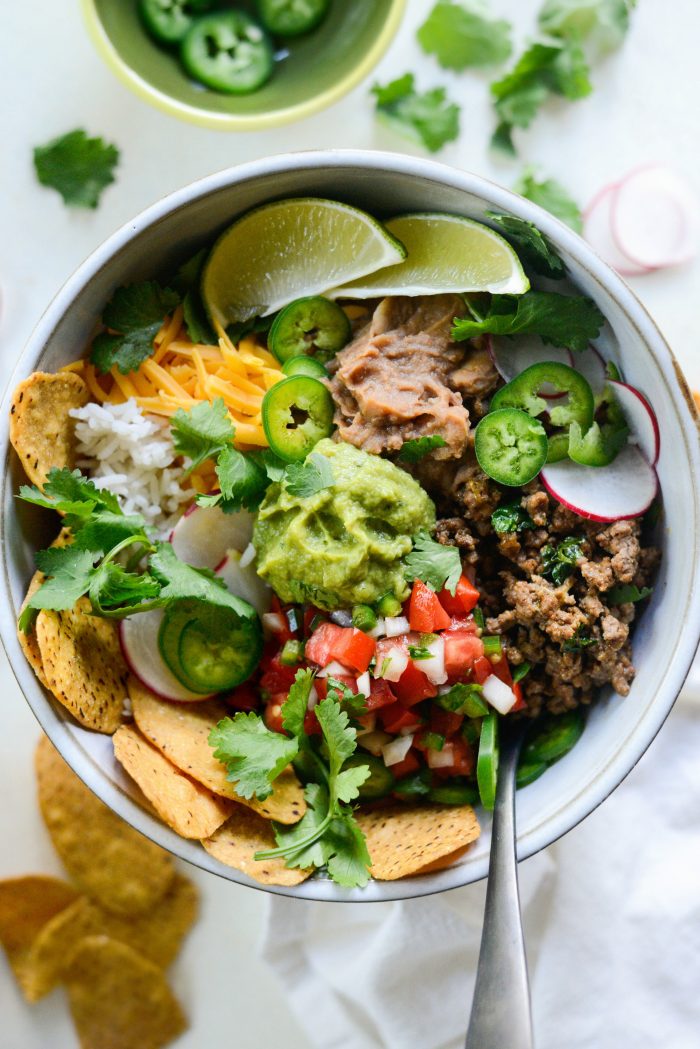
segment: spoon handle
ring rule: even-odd
[[[494,812],[487,893],[474,996],[465,1049],[533,1049],[532,1021],[527,966],[521,919],[515,841],[515,775],[520,744],[519,738],[502,747]]]

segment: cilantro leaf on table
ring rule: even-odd
[[[93,341],[90,359],[101,373],[107,373],[115,364],[122,375],[137,370],[141,363],[152,354],[154,347],[153,341],[165,319],[180,303],[180,296],[170,288],[165,288],[155,281],[147,281],[118,288],[102,314],[103,325],[111,331],[98,334]]]
[[[635,585],[629,584],[617,584],[607,591],[605,595],[606,602],[611,605],[619,605],[629,603],[635,603],[646,599],[652,595],[652,588],[646,587],[639,588]]]
[[[238,712],[233,718],[225,717],[210,731],[209,744],[214,750],[214,757],[227,767],[227,779],[235,785],[236,792],[246,799],[255,797],[262,801],[272,793],[274,781],[298,753],[297,740],[269,730],[257,713]]]
[[[224,449],[229,447],[235,435],[235,429],[222,397],[217,397],[211,403],[205,401],[195,404],[192,409],[186,410],[181,408],[176,411],[171,420],[171,433],[174,447],[177,453],[188,458],[192,461],[183,476],[188,476],[207,459],[214,458]]]
[[[459,136],[459,106],[449,101],[444,88],[435,88],[422,93],[416,92],[414,74],[408,73],[385,86],[375,85],[372,90],[376,100],[376,111],[378,116],[398,133],[421,143],[431,152],[436,152]]]
[[[539,27],[544,33],[557,37],[590,41],[601,54],[616,49],[621,45],[630,26],[631,13],[636,4],[636,0],[545,0],[538,16]]]
[[[577,232],[581,234],[583,227],[583,222],[580,208],[561,184],[553,179],[546,179],[538,181],[533,170],[529,168],[524,172],[522,177],[515,187],[516,192],[543,208],[567,224]]]
[[[491,515],[492,526],[497,533],[516,533],[535,528],[534,521],[520,503],[515,502],[510,504],[499,506]]]
[[[114,181],[114,170],[119,160],[119,151],[116,146],[107,143],[100,137],[90,138],[83,129],[77,129],[51,141],[43,146],[36,147],[33,152],[34,165],[38,181],[43,185],[58,191],[66,205],[72,207],[97,208],[102,191]]]
[[[503,295],[493,295],[487,315],[478,320],[465,318],[455,320],[452,330],[452,338],[458,342],[485,333],[504,335],[523,334],[538,334],[546,343],[579,351],[585,350],[591,340],[597,337],[604,322],[603,316],[593,301],[585,297],[560,295],[556,293],[530,291],[521,296]]]
[[[487,217],[497,224],[501,232],[516,250],[525,266],[533,270],[538,274],[555,280],[563,278],[566,274],[566,268],[563,262],[548,240],[533,223],[513,216],[487,210]]]
[[[507,21],[493,18],[489,14],[487,6],[479,0],[438,0],[427,18],[417,31],[418,41],[425,52],[434,54],[440,65],[444,68],[460,71],[470,67],[491,65],[505,61],[511,54],[511,25]]]
[[[462,573],[462,567],[459,551],[456,547],[444,545],[435,541],[425,532],[421,532],[413,538],[413,550],[403,558],[405,578],[410,581],[420,579],[436,592],[446,587],[453,596]]]
[[[330,461],[324,456],[313,452],[304,463],[290,463],[284,473],[284,486],[291,495],[300,498],[309,498],[321,491],[334,486],[335,481]]]
[[[416,438],[408,439],[402,445],[397,457],[401,461],[409,463],[415,463],[419,461],[436,448],[445,447],[446,443],[445,439],[437,433]]]

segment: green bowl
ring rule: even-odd
[[[369,74],[389,45],[399,25],[406,0],[333,0],[330,12],[322,25],[308,36],[286,41],[277,50],[276,70],[269,82],[256,92],[246,96],[232,96],[216,93],[191,80],[179,62],[177,52],[162,48],[148,37],[139,17],[137,0],[81,0],[83,14],[90,34],[100,54],[123,82],[142,98],[166,112],[199,125],[222,130],[259,130],[304,118],[336,102]],[[251,10],[250,1],[237,5]]]

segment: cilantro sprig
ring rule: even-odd
[[[377,115],[385,123],[398,133],[420,143],[431,152],[438,152],[445,144],[458,138],[460,107],[448,99],[445,88],[437,87],[421,93],[416,90],[413,73],[407,73],[384,86],[376,85],[371,89],[375,97]]]
[[[432,451],[438,448],[445,447],[446,443],[445,439],[439,434],[432,434],[416,438],[412,438],[404,441],[397,457],[399,461],[410,463],[415,463],[421,460]]]
[[[458,548],[436,542],[425,532],[420,532],[413,538],[413,549],[403,559],[405,577],[409,581],[420,579],[436,592],[446,587],[454,596],[462,571],[461,559]]]
[[[157,281],[147,281],[118,288],[103,312],[102,322],[110,331],[98,334],[93,341],[90,359],[100,372],[106,373],[115,365],[123,375],[137,369],[153,352],[155,336],[163,325],[163,319],[179,305],[180,297],[173,289],[161,286]]]
[[[579,233],[582,233],[583,225],[581,210],[565,188],[555,179],[538,179],[533,168],[525,169],[521,178],[514,188],[516,192],[548,211]]]
[[[533,223],[513,216],[492,211],[487,211],[487,216],[498,226],[500,231],[516,250],[524,265],[538,274],[554,280],[563,279],[566,275],[566,266],[549,241]]]
[[[521,296],[495,294],[491,298],[489,308],[485,315],[476,318],[473,304],[469,306],[473,316],[455,320],[452,330],[452,338],[456,341],[471,339],[480,334],[489,333],[501,335],[538,334],[546,343],[579,351],[585,350],[590,342],[597,337],[604,323],[604,317],[593,301],[587,297],[563,295],[550,292],[530,291]]]
[[[104,141],[101,137],[89,137],[83,129],[77,129],[34,149],[33,153],[34,165],[38,180],[42,185],[56,190],[68,207],[97,208],[103,190],[114,181],[114,172],[119,160],[119,151],[117,147]]]
[[[499,506],[491,515],[492,526],[497,533],[518,533],[535,527],[534,521],[524,508],[517,502]]]
[[[556,547],[550,544],[545,545],[540,551],[542,564],[542,575],[549,576],[556,585],[560,585],[571,575],[579,560],[583,556],[581,545],[583,541],[580,537],[570,536],[562,540]]]
[[[490,17],[487,9],[481,0],[437,0],[427,19],[417,31],[418,41],[426,53],[433,54],[443,68],[459,71],[472,67],[493,65],[505,61],[511,54],[511,25],[507,21]]]

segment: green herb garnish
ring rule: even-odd
[[[413,549],[403,560],[405,577],[409,582],[418,579],[424,582],[432,589],[437,592],[446,587],[453,596],[462,573],[461,557],[457,548],[436,542],[425,532],[421,532],[413,538]]]
[[[146,281],[117,289],[102,315],[103,325],[112,331],[98,334],[93,341],[90,359],[101,373],[107,373],[115,364],[123,375],[136,370],[153,353],[155,336],[162,326],[164,317],[173,311],[180,303],[180,297],[173,289],[163,287],[155,281]]]
[[[292,463],[287,466],[284,472],[283,479],[285,488],[291,495],[301,498],[309,498],[321,491],[334,485],[334,477],[330,461],[325,457],[317,453],[311,453],[304,463]]]
[[[516,217],[488,210],[486,216],[498,225],[500,231],[517,251],[526,267],[538,274],[555,280],[562,279],[566,274],[566,268],[563,262],[549,241],[533,223]]]
[[[575,350],[583,351],[599,333],[604,322],[603,316],[593,301],[585,297],[560,295],[556,293],[531,291],[519,296],[497,294],[492,296],[490,306],[486,315],[480,319],[465,318],[455,320],[452,330],[452,338],[457,341],[471,339],[483,333],[504,335],[527,334],[537,334],[547,343]]]
[[[582,650],[590,646],[598,643],[596,639],[591,637],[582,627],[579,627],[572,638],[564,642],[562,646],[562,651],[567,652],[573,652]]]
[[[542,576],[549,576],[556,585],[562,584],[571,574],[582,554],[581,545],[583,541],[581,538],[570,536],[561,541],[556,547],[549,544],[545,545],[540,551],[542,563]]]
[[[492,526],[497,533],[518,533],[535,527],[534,521],[524,508],[518,502],[498,507],[491,515]]]
[[[606,592],[605,599],[608,604],[615,606],[628,603],[634,603],[645,600],[651,596],[652,592],[652,588],[646,587],[639,588],[631,584],[619,584],[614,586]]]
[[[567,224],[577,232],[581,234],[583,227],[583,222],[580,208],[561,184],[554,179],[537,180],[533,168],[527,168],[523,174],[520,180],[515,187],[515,191],[552,214]]]
[[[116,146],[107,143],[100,137],[90,138],[84,130],[77,129],[34,149],[33,154],[36,175],[40,183],[59,192],[65,204],[72,207],[97,208],[102,191],[114,181],[114,170],[119,160],[119,152]]]
[[[439,0],[417,32],[418,41],[426,53],[433,54],[442,67],[459,71],[472,67],[492,65],[505,61],[511,55],[512,47],[510,39],[511,25],[506,21],[490,17],[486,6],[479,0]]]
[[[416,92],[413,74],[408,73],[385,86],[375,85],[372,90],[376,100],[376,110],[378,117],[400,134],[419,142],[432,152],[440,150],[445,144],[459,137],[459,106],[449,101],[444,88],[435,88],[422,93]]]
[[[447,443],[443,437],[437,434],[433,434],[404,441],[397,457],[399,461],[411,463],[415,463],[419,461],[436,448],[445,447]]]

